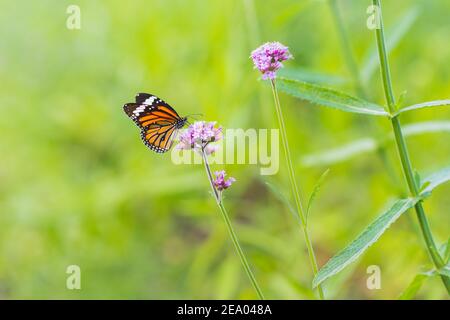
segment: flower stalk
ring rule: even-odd
[[[222,195],[224,190],[229,188],[236,180],[232,177],[225,179],[226,174],[224,170],[215,172],[215,178],[213,177],[207,157],[217,151],[217,146],[211,144],[222,139],[222,128],[215,126],[216,122],[197,121],[189,126],[179,137],[179,141],[177,145],[177,149],[186,150],[193,150],[201,155],[212,191],[213,195],[222,215],[237,253],[248,276],[259,298],[263,301],[264,297],[242,249],[227,212],[223,204],[223,200]]]
[[[215,185],[213,176],[208,162],[207,155],[203,147],[201,153],[207,175],[214,197],[219,208],[226,225],[234,246],[244,268],[248,277],[254,288],[257,293],[258,297],[262,300],[264,300],[264,296],[250,267],[250,266],[242,249],[227,212],[223,204],[222,197],[222,191],[219,191]]]
[[[284,149],[285,157],[288,168],[289,176],[291,187],[291,191],[295,200],[297,210],[305,240],[310,261],[314,276],[317,274],[318,270],[317,262],[307,227],[307,220],[301,200],[298,186],[296,182],[295,173],[292,163],[286,130],[284,120],[276,86],[276,74],[279,69],[283,67],[283,62],[293,58],[287,47],[278,42],[268,42],[252,51],[251,56],[255,69],[257,69],[261,72],[263,80],[270,80],[279,126],[281,133],[281,137]],[[323,288],[320,285],[317,287],[320,299],[324,299]]]
[[[280,103],[276,86],[276,79],[271,79],[270,81],[276,109],[277,117],[281,134],[281,138],[282,142],[289,174],[289,178],[293,195],[295,200],[298,215],[300,219],[309,257],[314,276],[317,274],[318,270],[317,262],[307,226],[306,218],[295,176],[295,173],[291,158],[289,145],[284,122],[284,119]],[[320,299],[324,300],[324,294],[321,284],[317,288]]]
[[[381,0],[372,0],[374,5],[379,8],[379,27],[376,32],[377,45],[381,67],[381,71],[383,83],[383,87],[389,111],[392,115],[396,113],[396,104],[392,84],[388,58],[385,44],[384,29],[381,8]],[[400,158],[403,172],[406,180],[410,195],[416,198],[420,197],[419,192],[419,186],[416,184],[407,146],[402,130],[400,121],[398,115],[391,117],[391,124],[394,132],[396,144]],[[428,252],[435,266],[438,270],[445,266],[445,262],[440,255],[435,243],[421,200],[415,206],[416,214]],[[441,278],[448,293],[450,294],[450,278],[440,273]]]

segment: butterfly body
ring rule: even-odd
[[[125,104],[123,108],[125,112],[137,125],[141,130],[141,138],[146,146],[158,153],[163,153],[168,151],[173,144],[173,140],[178,130],[182,128],[187,123],[187,117],[180,117],[176,111],[168,104],[161,99],[151,94],[143,93],[136,94],[136,102]]]

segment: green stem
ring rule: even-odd
[[[288,141],[281,107],[276,86],[275,79],[271,80],[271,85],[274,98],[278,121],[281,134],[281,139],[282,141],[289,173],[289,177],[291,185],[292,192],[296,203],[297,210],[302,226],[303,233],[305,240],[309,256],[310,261],[314,276],[317,274],[318,270],[317,262],[307,226],[305,215],[302,203],[300,197],[299,189],[297,185],[295,177],[295,172],[292,163]],[[317,287],[320,299],[324,299],[323,289],[320,285]]]
[[[214,181],[207,158],[203,149],[202,152],[202,156],[208,178],[217,204],[219,208],[226,225],[231,238],[237,253],[246,272],[253,286],[257,293],[258,297],[262,300],[264,300],[264,296],[260,288],[252,271],[244,253],[239,243],[237,236],[231,223],[231,221],[225,208],[223,204],[221,195],[214,185]]]
[[[382,75],[384,91],[388,107],[391,114],[395,113],[396,104],[392,86],[389,64],[385,44],[384,29],[381,11],[381,5],[380,0],[372,0],[374,5],[378,6],[380,15],[379,20],[380,24],[376,32],[377,43]],[[419,192],[418,187],[415,181],[411,163],[407,146],[403,135],[399,118],[396,116],[391,118],[392,127],[394,132],[397,147],[401,161],[403,172],[406,179],[410,194],[415,198],[419,197]],[[430,256],[436,268],[439,269],[444,266],[444,262],[438,251],[433,238],[428,221],[420,200],[415,206],[416,213],[425,242]],[[450,278],[441,274],[440,275],[449,295],[450,293]]]

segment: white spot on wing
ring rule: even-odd
[[[152,105],[154,101],[154,100],[158,99],[154,96],[152,96],[148,98],[143,102],[143,104]]]
[[[133,112],[133,114],[137,115],[136,116],[140,114],[140,113],[144,111],[146,106],[144,105],[140,105],[140,106],[136,108]]]

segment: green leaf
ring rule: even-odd
[[[278,71],[278,75],[281,77],[290,79],[319,84],[330,85],[340,85],[349,81],[342,77],[335,75],[326,74],[308,70],[301,68],[283,68]]]
[[[326,178],[330,170],[329,168],[325,170],[319,178],[313,188],[313,190],[308,200],[306,212],[306,224],[308,223],[308,219],[311,207],[311,206]]]
[[[449,250],[448,246],[449,244],[450,238],[446,241],[448,242],[443,243],[439,246],[438,247],[438,251],[440,255],[444,258],[444,263],[447,263],[448,257],[447,250]]]
[[[286,205],[290,212],[294,217],[301,226],[301,221],[299,216],[297,212],[294,207],[285,195],[274,185],[268,182],[265,182],[265,183],[279,201]]]
[[[419,187],[422,185],[421,178],[421,177],[417,170],[414,170],[414,177],[415,185]]]
[[[310,102],[315,104],[353,113],[381,116],[390,116],[382,107],[378,105],[347,94],[345,93],[316,84],[281,77],[277,79],[277,85],[278,89],[293,96]]]
[[[422,184],[421,185],[421,186],[419,190],[419,194],[420,193],[426,189],[430,184],[432,182],[428,181],[426,181]]]
[[[395,107],[395,110],[397,110],[403,107],[404,100],[406,96],[407,92],[406,90],[402,92],[397,100]]]
[[[432,271],[427,273],[420,273],[415,276],[413,280],[408,286],[402,293],[399,297],[398,299],[401,300],[409,300],[414,298],[422,286],[425,281],[429,278],[434,275]]]
[[[325,288],[324,286],[325,295],[328,300],[332,300],[339,299],[346,290],[348,290],[348,281],[357,274],[358,264],[351,264],[334,276],[328,279]]]
[[[401,109],[396,112],[395,115],[397,115],[413,110],[425,108],[436,107],[446,106],[450,105],[450,100],[446,99],[447,100],[438,100],[421,103],[409,106]]]
[[[418,10],[414,7],[409,10],[398,20],[397,24],[393,27],[388,29],[386,33],[386,49],[388,53],[395,49],[398,44],[412,26],[414,23],[418,15]],[[376,46],[371,46],[370,50],[363,62],[363,66],[361,73],[363,81],[367,83],[370,79],[378,67],[378,52]]]
[[[450,277],[450,265],[448,264],[443,267],[437,270],[439,274],[449,277]]]
[[[388,210],[383,213],[374,221],[353,241],[345,248],[330,259],[319,271],[313,280],[313,287],[316,287],[328,278],[338,273],[357,258],[371,245],[376,242],[379,238],[393,222],[397,220],[402,214],[417,203],[419,199],[413,198],[397,200]]]
[[[307,155],[302,158],[301,161],[304,166],[309,167],[324,165],[329,165],[345,161],[361,154],[374,151],[382,144],[385,143],[386,139],[393,140],[392,136],[387,137],[389,138],[381,139],[365,138],[359,139],[339,147],[333,148],[326,151]],[[409,137],[426,133],[441,132],[450,132],[450,121],[431,121],[427,122],[422,122],[406,125],[403,128],[405,137]]]
[[[420,195],[423,197],[429,196],[434,189],[438,186],[450,180],[450,167],[446,167],[428,176],[423,180],[427,182],[428,182],[427,186],[422,187],[421,190]]]

